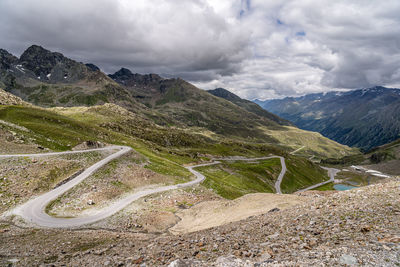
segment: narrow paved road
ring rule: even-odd
[[[188,170],[196,176],[195,180],[182,184],[158,187],[137,192],[118,200],[109,206],[102,209],[93,215],[74,218],[58,218],[49,216],[45,211],[46,206],[51,202],[76,185],[91,175],[97,170],[106,164],[132,150],[132,148],[124,146],[110,146],[103,148],[77,151],[57,152],[38,154],[27,154],[5,155],[1,155],[0,158],[23,157],[32,157],[70,154],[104,150],[116,150],[116,152],[110,155],[91,166],[75,178],[64,184],[52,190],[29,201],[13,210],[12,214],[18,215],[27,221],[42,227],[57,228],[71,228],[93,223],[106,218],[121,210],[134,201],[145,196],[152,194],[180,188],[188,187],[202,182],[206,178],[202,174],[194,170],[193,168],[221,163],[217,161],[210,163],[187,167]]]
[[[306,147],[304,146],[303,146],[289,153],[292,155],[293,155],[304,148]]]
[[[280,185],[281,185],[282,180],[287,170],[285,162],[285,158],[280,156],[267,156],[269,157],[250,158],[225,158],[219,159],[217,160],[230,161],[228,160],[237,161],[247,161],[262,160],[274,158],[278,158],[280,159],[281,167],[281,171],[275,183],[275,190],[277,194],[282,194]]]
[[[72,218],[58,218],[50,216],[44,211],[48,204],[78,184],[91,175],[96,171],[111,161],[123,155],[132,150],[132,148],[124,146],[109,146],[107,147],[94,149],[36,154],[26,154],[0,155],[0,158],[25,157],[39,157],[80,153],[84,153],[94,151],[116,151],[116,152],[99,161],[88,168],[78,176],[64,184],[50,191],[30,200],[12,211],[12,214],[18,215],[27,221],[42,227],[57,228],[71,228],[93,223],[99,221],[108,217],[123,209],[132,202],[142,197],[156,193],[192,186],[202,182],[205,178],[204,175],[193,169],[194,168],[219,164],[221,161],[214,161],[210,163],[206,163],[193,166],[186,167],[190,172],[196,176],[195,180],[185,183],[176,185],[164,186],[145,190],[134,193],[116,201],[110,205],[100,210],[94,215]],[[277,193],[281,193],[280,184],[286,171],[286,165],[283,157],[275,156],[268,157],[237,159],[244,161],[263,160],[273,158],[280,158],[282,167],[281,171],[275,185]]]
[[[125,146],[109,146],[107,147],[94,149],[36,154],[26,154],[0,155],[0,158],[25,157],[38,157],[60,155],[82,153],[94,151],[116,151],[116,152],[99,161],[88,168],[75,178],[60,186],[48,192],[30,200],[12,211],[12,214],[18,215],[27,221],[42,227],[57,228],[71,228],[89,224],[99,221],[108,217],[123,209],[132,202],[138,199],[152,194],[180,188],[189,187],[200,183],[205,180],[205,176],[194,169],[194,168],[219,164],[223,160],[246,161],[262,160],[274,158],[279,158],[281,165],[281,171],[275,183],[275,189],[277,194],[282,194],[280,186],[283,178],[287,170],[284,157],[278,156],[272,156],[255,158],[221,159],[208,163],[185,167],[196,176],[196,179],[186,183],[175,185],[171,185],[148,189],[131,194],[114,202],[110,205],[100,210],[94,215],[72,218],[58,218],[49,216],[45,211],[46,206],[51,202],[73,187],[78,184],[91,175],[96,171],[111,161],[123,155],[132,150],[132,148]],[[330,180],[320,183],[298,191],[299,192],[304,192],[333,181],[336,174],[339,170],[330,168],[323,168],[329,171]]]
[[[320,167],[328,171],[328,176],[329,174],[330,179],[324,182],[319,183],[311,186],[304,189],[302,189],[295,192],[301,192],[308,191],[331,182],[334,182],[334,179],[336,175],[340,170],[334,168]]]

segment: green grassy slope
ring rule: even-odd
[[[43,107],[54,107],[91,106],[112,103],[124,108],[137,115],[134,119],[116,122],[109,120],[97,126],[129,135],[163,146],[172,147],[178,146],[199,147],[195,144],[208,143],[203,139],[223,141],[227,139],[240,143],[264,144],[286,146],[287,152],[300,146],[307,145],[306,156],[337,157],[354,153],[348,147],[344,147],[321,136],[315,139],[315,134],[304,131],[300,134],[287,126],[288,122],[262,109],[257,105],[234,95],[226,99],[215,96],[181,79],[165,79],[155,74],[144,75],[131,73],[128,69],[122,69],[109,77],[94,66],[90,67],[34,44],[24,52],[19,59],[4,51],[1,58],[0,83],[7,91],[19,96],[24,100]],[[78,119],[85,124],[89,123],[82,118]],[[62,142],[61,146],[67,147],[69,144]],[[24,71],[19,69],[22,64]],[[311,143],[306,139],[313,139]],[[134,127],[138,123],[142,125]]]
[[[45,147],[55,150],[67,150],[76,145],[86,140],[97,139],[98,131],[94,128],[83,123],[79,123],[73,119],[40,109],[32,107],[16,106],[0,106],[0,119],[6,121],[22,126],[30,130],[30,132],[23,134],[26,136],[34,139],[36,143]]]
[[[274,192],[274,184],[280,172],[281,168],[279,159],[269,159],[252,163],[239,161],[229,162],[223,162],[218,165],[202,167],[197,168],[197,170],[204,174],[206,178],[204,185],[215,190],[220,195],[228,199],[233,199],[249,193],[263,192],[270,193]]]
[[[207,92],[213,95],[227,100],[241,107],[250,112],[269,119],[274,121],[282,125],[291,125],[293,124],[286,120],[281,118],[276,115],[269,112],[264,109],[257,104],[251,101],[244,99],[243,99],[227,90],[223,88],[217,88],[213,90],[208,90]]]
[[[292,157],[287,157],[286,159],[287,171],[282,181],[281,185],[281,189],[283,193],[292,193],[298,190],[329,179],[327,172],[313,163],[304,158]]]
[[[147,167],[155,171],[168,175],[172,175],[180,177],[189,177],[192,175],[178,163],[190,161],[190,157],[179,155],[173,157],[174,161],[165,160],[170,156],[168,152],[155,149],[156,145],[152,145],[143,140],[128,135],[124,133],[102,127],[82,121],[67,117],[45,109],[21,106],[0,106],[0,119],[24,127],[29,130],[28,132],[17,129],[12,130],[18,132],[26,138],[32,140],[39,145],[53,150],[60,151],[69,150],[73,147],[87,140],[96,140],[112,144],[129,145],[147,157],[152,162]]]
[[[345,166],[357,164],[376,164],[383,163],[394,160],[400,160],[400,139],[395,141],[375,148],[363,154],[354,155],[342,157],[337,159],[333,158],[329,158],[322,160],[322,163],[334,166],[337,165],[341,166]]]
[[[12,128],[28,139],[44,147],[59,151],[68,150],[86,140],[96,140],[113,144],[129,145],[148,159],[149,163],[146,167],[158,173],[174,177],[176,182],[182,182],[192,176],[182,165],[196,162],[207,161],[214,157],[240,155],[249,157],[263,156],[273,154],[287,157],[287,153],[278,147],[265,144],[248,143],[232,140],[216,140],[177,129],[170,128],[166,129],[155,125],[148,121],[144,121],[119,107],[111,105],[104,106],[56,109],[46,109],[29,106],[0,106],[0,120],[8,122],[24,127],[29,131]],[[279,160],[271,159],[258,164],[239,162],[224,163],[214,169],[204,169],[207,179],[203,185],[214,189],[223,196],[229,198],[235,198],[244,194],[254,192],[274,192],[273,183],[280,171]],[[287,180],[288,188],[305,185],[311,181],[321,181],[325,176],[324,171],[318,171],[317,165],[307,165],[304,158],[291,157],[288,166],[290,171]],[[305,172],[294,169],[290,169],[292,165],[301,168],[308,166]],[[314,175],[311,179],[308,174]]]

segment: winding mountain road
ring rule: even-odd
[[[280,185],[281,185],[282,180],[287,170],[287,168],[285,162],[285,158],[280,156],[267,156],[269,157],[250,158],[237,158],[233,159],[231,158],[227,158],[217,159],[220,160],[227,161],[231,160],[238,161],[246,161],[263,160],[275,158],[279,158],[280,159],[281,167],[281,171],[275,183],[275,190],[277,194],[282,194]]]
[[[275,184],[275,189],[277,194],[282,194],[280,186],[283,178],[287,170],[284,157],[278,156],[272,156],[255,158],[221,159],[208,163],[184,167],[197,177],[196,179],[185,183],[174,185],[164,186],[142,190],[128,195],[116,201],[92,215],[73,218],[59,218],[48,215],[45,211],[47,205],[94,173],[96,171],[111,161],[129,152],[132,148],[125,146],[106,146],[108,147],[94,149],[59,152],[44,153],[38,154],[26,154],[0,155],[0,159],[4,158],[21,157],[38,157],[82,153],[97,151],[115,151],[114,153],[97,162],[85,170],[75,178],[56,188],[50,191],[32,199],[11,211],[11,214],[19,215],[27,221],[42,227],[55,228],[72,228],[93,223],[104,219],[123,209],[132,202],[140,198],[156,193],[182,188],[189,187],[200,183],[205,180],[205,176],[194,169],[194,168],[219,164],[222,161],[228,160],[241,161],[247,161],[262,160],[276,158],[280,159],[282,169]],[[331,180],[297,191],[302,192],[333,181],[335,175],[338,170],[334,169],[328,169]]]
[[[12,214],[18,215],[27,221],[43,227],[56,228],[71,228],[93,223],[106,218],[121,210],[134,201],[145,196],[152,194],[180,188],[188,187],[202,182],[206,177],[192,168],[211,165],[221,163],[215,162],[186,167],[189,171],[195,175],[196,179],[186,183],[175,185],[164,186],[145,190],[134,193],[116,201],[110,205],[102,209],[93,215],[74,218],[58,218],[50,216],[44,211],[48,204],[79,183],[91,175],[97,170],[106,164],[132,150],[132,148],[124,146],[110,146],[108,147],[95,149],[74,151],[34,154],[2,155],[0,158],[23,157],[32,157],[81,153],[93,151],[116,150],[116,152],[110,155],[91,166],[75,178],[64,184],[56,188],[29,201],[13,210]]]
[[[301,192],[308,191],[331,182],[334,182],[334,179],[336,175],[340,170],[334,168],[320,167],[328,171],[328,175],[330,178],[329,180],[319,183],[303,189],[296,191],[297,192]]]

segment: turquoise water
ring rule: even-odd
[[[357,187],[348,185],[341,184],[336,184],[333,186],[335,190],[340,191],[341,191],[349,190]]]

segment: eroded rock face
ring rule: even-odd
[[[95,65],[91,63],[86,63],[88,64],[84,64],[92,71],[100,71],[100,68]]]
[[[28,104],[25,102],[20,98],[9,93],[4,91],[5,90],[0,89],[0,105],[23,105]]]
[[[62,54],[57,52],[52,52],[43,48],[43,47],[35,45],[31,45],[21,56],[19,62],[20,65],[34,73],[36,77],[43,81],[59,82],[72,81],[76,81],[83,78],[88,69],[84,64],[77,62],[66,57]]]
[[[74,150],[83,150],[88,149],[101,148],[105,146],[105,144],[101,142],[97,141],[88,140],[78,145],[71,149]]]
[[[133,74],[130,70],[125,68],[121,68],[121,69],[113,74],[110,74],[109,77],[111,78],[115,81],[123,85],[129,86],[133,86],[137,84],[146,85],[153,85],[151,84],[157,85],[163,78],[156,74],[148,74],[142,75],[137,73]]]
[[[0,49],[0,70],[5,70],[11,68],[12,65],[17,63],[18,62],[18,58],[11,54],[7,51],[3,49]]]

